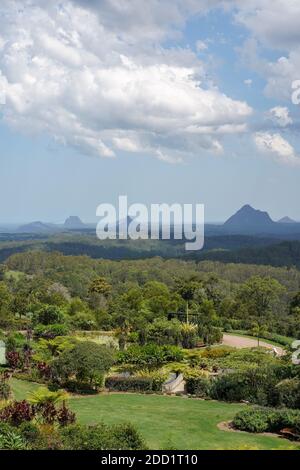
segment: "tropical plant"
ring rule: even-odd
[[[267,327],[266,325],[262,325],[256,322],[253,326],[251,331],[253,336],[257,337],[258,347],[260,346],[260,339],[266,335],[267,331]]]
[[[191,349],[194,348],[197,342],[198,336],[198,326],[191,323],[186,323],[181,325],[181,337],[182,347],[187,349]]]
[[[22,423],[27,421],[31,421],[35,415],[35,411],[34,407],[25,400],[19,402],[15,401],[1,409],[0,414],[0,420],[8,423],[14,426],[18,426]]]
[[[7,450],[16,451],[27,450],[28,448],[27,444],[26,443],[22,437],[14,431],[8,431],[4,434],[0,434],[0,450]]]
[[[38,408],[45,405],[50,403],[54,405],[56,405],[65,401],[69,398],[69,397],[68,393],[63,390],[53,391],[48,390],[46,387],[41,387],[36,390],[37,391],[31,392],[28,396],[28,402],[33,405],[34,405]]]

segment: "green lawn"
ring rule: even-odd
[[[150,448],[155,449],[167,449],[174,448],[180,450],[190,449],[194,450],[203,449],[242,449],[246,448],[255,449],[291,449],[300,447],[286,440],[274,437],[235,432],[222,431],[218,429],[217,424],[224,421],[230,421],[236,412],[240,410],[245,405],[229,404],[212,401],[202,401],[194,399],[149,395],[127,394],[109,394],[75,398],[70,399],[70,406],[76,412],[79,422],[90,424],[102,421],[108,424],[124,422],[131,422],[137,426]],[[12,384],[16,399],[26,398],[28,392],[36,388],[36,384],[29,383],[13,379]]]
[[[27,398],[29,393],[38,389],[41,385],[36,383],[20,380],[13,378],[10,382],[12,389],[14,397],[17,401],[20,401]]]

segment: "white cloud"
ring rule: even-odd
[[[244,79],[244,84],[250,87],[251,85],[252,87],[253,80],[251,79],[246,79],[245,81]]]
[[[0,8],[2,19],[0,38],[0,70],[6,82],[7,103],[4,109],[4,118],[9,124],[22,131],[33,133],[47,133],[60,143],[71,146],[86,154],[105,157],[113,157],[121,151],[146,153],[167,161],[179,161],[188,155],[197,155],[204,151],[221,152],[222,145],[219,139],[233,129],[245,129],[247,119],[252,110],[246,103],[232,99],[224,94],[206,79],[206,65],[189,49],[165,49],[156,41],[176,32],[176,25],[181,25],[189,12],[204,12],[211,2],[191,0],[185,2],[152,0],[148,2],[113,0],[83,2],[78,0],[68,1],[24,0],[2,0]]]
[[[285,107],[278,106],[273,108],[267,113],[267,117],[269,117],[273,122],[281,127],[286,127],[293,123],[293,121],[289,114],[289,108]]]
[[[208,49],[208,45],[203,41],[202,40],[198,40],[196,43],[196,48],[197,52],[202,52]]]
[[[262,41],[266,45],[272,48],[277,48],[280,50],[298,47],[300,40],[300,31],[299,27],[300,11],[300,5],[299,0],[229,0],[228,4],[235,4],[237,10],[236,20],[252,31],[254,35]]]
[[[260,132],[255,134],[254,138],[257,148],[262,152],[271,155],[274,159],[280,163],[292,166],[300,166],[300,157],[297,155],[295,150],[290,143],[286,140],[278,133],[273,134],[266,132]]]
[[[255,42],[251,41],[247,41],[244,46],[244,53],[248,66],[251,66],[263,76],[266,80],[265,93],[269,97],[291,101],[291,87],[293,80],[299,79],[300,75],[300,2],[297,0],[228,0],[228,4],[236,6],[237,12],[235,16],[236,21],[246,27],[252,33],[252,37],[256,42],[256,50],[253,46]],[[263,46],[277,51],[278,57],[274,59],[267,58],[258,54],[263,54]]]

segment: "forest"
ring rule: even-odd
[[[13,254],[0,264],[0,345],[5,344],[5,361],[0,368],[0,449],[20,450],[35,449],[73,450],[169,448],[173,446],[199,448],[201,442],[207,442],[203,448],[213,448],[218,441],[221,448],[256,445],[260,448],[287,448],[288,444],[277,439],[285,428],[292,430],[287,437],[297,442],[300,430],[300,394],[299,367],[291,362],[292,342],[300,337],[300,272],[294,267],[278,267],[262,265],[191,260],[153,256],[148,258],[115,260],[93,258],[86,255],[66,255],[58,251],[48,251],[37,248]],[[182,432],[173,433],[172,442],[167,442],[169,415],[173,401],[154,401],[152,397],[163,399],[171,395],[179,395],[173,419],[185,425],[187,442],[183,444]],[[230,427],[247,432],[240,441],[233,435],[229,443],[218,427],[219,416],[227,419]],[[225,335],[236,338],[251,338],[249,347],[239,349],[223,344]],[[106,401],[109,395],[120,404],[120,411]],[[155,421],[157,413],[164,418],[167,428]],[[205,407],[208,419],[202,423],[201,410]],[[273,432],[275,437],[265,440],[263,432]],[[181,396],[195,398],[190,405]],[[151,434],[151,426],[157,427],[159,433]],[[249,403],[249,408],[244,408],[240,403]],[[195,419],[193,431],[188,426]],[[206,403],[198,407],[198,399]],[[231,410],[227,409],[228,403],[234,404]],[[292,448],[298,448],[296,443],[291,443]]]
[[[198,324],[207,323],[206,328],[232,330],[249,330],[254,323],[264,324],[269,333],[298,337],[300,332],[300,272],[295,268],[283,268],[242,264],[226,264],[208,261],[188,261],[155,257],[150,259],[126,261],[96,260],[86,256],[66,256],[58,252],[31,251],[10,256],[1,267],[1,285],[0,324],[4,327],[17,324],[26,326],[39,311],[48,307],[55,309],[64,320],[56,323],[67,324],[69,328],[106,330],[127,325],[137,331],[144,331],[146,324],[151,325],[155,322],[169,321],[170,313],[175,321],[185,314],[188,305],[189,315],[197,319]]]

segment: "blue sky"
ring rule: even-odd
[[[250,1],[241,2],[233,1],[187,1],[184,10],[181,2],[149,0],[146,7],[135,0],[124,6],[124,1],[84,2],[77,0],[47,3],[43,0],[26,1],[4,0],[0,7],[0,22],[4,25],[0,33],[0,85],[6,96],[6,103],[0,106],[0,177],[1,223],[21,223],[34,220],[60,222],[70,215],[78,215],[85,221],[94,221],[97,204],[104,202],[116,203],[119,195],[127,194],[130,203],[205,203],[207,221],[222,221],[244,204],[249,203],[257,208],[268,210],[274,219],[287,215],[300,221],[299,197],[300,151],[298,132],[299,108],[291,102],[292,82],[300,78],[300,34],[298,30],[300,8],[294,0]],[[281,27],[283,13],[286,23]]]

